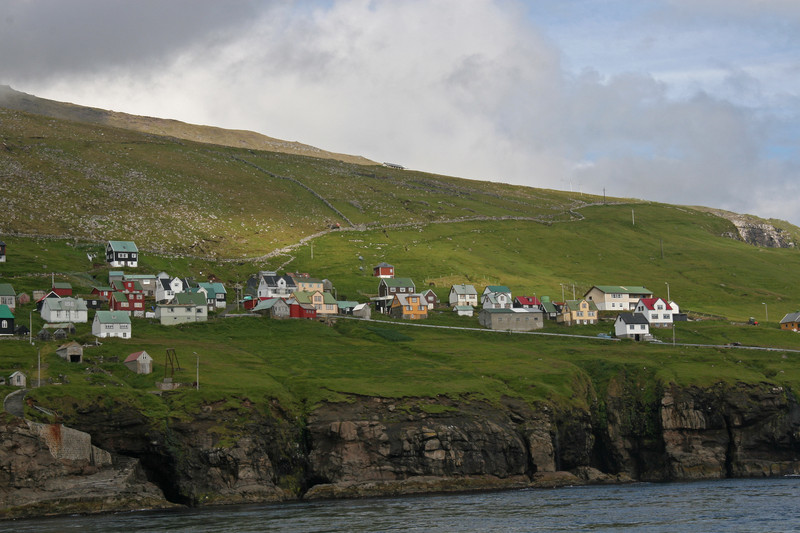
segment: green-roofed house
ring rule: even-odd
[[[13,312],[16,306],[16,293],[11,284],[7,283],[0,283],[0,305],[6,305]]]
[[[513,303],[511,290],[505,286],[491,285],[484,288],[481,300],[482,307],[485,309],[509,309],[513,307]]]
[[[187,292],[175,294],[174,298],[169,302],[156,305],[155,318],[159,320],[162,325],[171,325],[194,322],[205,322],[208,318],[208,309],[206,295],[202,292]]]
[[[98,338],[117,337],[127,339],[131,338],[132,334],[131,318],[125,312],[97,310],[92,325],[92,334]]]
[[[226,301],[227,293],[223,284],[219,282],[198,282],[198,290],[205,291],[210,311],[216,308],[226,308]]]
[[[329,293],[317,290],[312,292],[308,291],[295,291],[292,296],[300,304],[308,304],[313,305],[317,312],[317,316],[326,316],[337,315],[339,312],[339,307],[334,297]]]
[[[595,304],[585,299],[579,300],[567,300],[561,307],[559,315],[557,317],[557,322],[562,323],[567,326],[580,325],[596,324],[598,320],[598,311]]]
[[[0,304],[0,335],[13,335],[15,327],[14,322],[15,318],[14,315],[7,305]]]
[[[388,313],[393,299],[396,294],[414,294],[416,291],[415,285],[412,279],[403,277],[397,278],[381,278],[379,284],[379,297],[374,299],[376,306],[376,310],[384,313]]]
[[[604,285],[602,286],[594,286],[585,293],[584,298],[588,301],[594,303],[599,311],[611,311],[626,312],[634,310],[639,300],[643,298],[652,298],[653,294],[649,289],[639,286],[624,286]]]
[[[110,266],[115,267],[138,267],[139,250],[133,241],[108,241],[106,248],[106,259]]]

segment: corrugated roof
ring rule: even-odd
[[[131,324],[130,317],[126,313],[118,311],[110,311],[98,310],[95,316],[97,320],[101,323],[106,324]]]
[[[477,291],[473,285],[469,284],[461,284],[457,285],[452,285],[450,290],[456,293],[454,294],[461,295],[470,295],[472,294],[477,295]]]
[[[15,318],[13,314],[8,306],[4,304],[3,304],[1,305],[0,306],[0,318],[5,319],[13,319]]]
[[[138,252],[138,249],[136,245],[133,241],[109,241],[109,244],[112,250],[116,252]]]
[[[593,286],[596,288],[605,293],[635,294],[652,294],[652,291],[644,287],[638,286],[623,286],[605,285],[600,286]]]
[[[410,278],[400,277],[395,278],[382,278],[381,283],[383,283],[388,287],[415,287],[414,281]]]
[[[16,294],[11,284],[7,283],[0,283],[0,296],[16,296]]]

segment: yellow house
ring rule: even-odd
[[[596,324],[598,319],[598,310],[594,303],[590,302],[585,299],[579,300],[568,300],[562,305],[561,310],[557,317],[557,322],[562,323],[568,326],[577,325]]]
[[[391,304],[390,313],[393,316],[405,319],[422,319],[427,318],[428,305],[424,297],[420,294],[395,294]]]
[[[296,284],[298,291],[309,292],[316,292],[314,291],[324,292],[324,288],[323,281],[315,278],[305,278],[295,277],[294,280]]]
[[[317,316],[335,315],[339,313],[338,304],[331,293],[322,292],[320,289],[315,291],[295,291],[292,296],[301,304],[312,304],[317,311]]]

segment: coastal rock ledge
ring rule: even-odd
[[[152,507],[286,501],[300,499],[344,498],[640,481],[667,481],[800,474],[800,405],[793,391],[771,384],[720,383],[704,388],[637,382],[621,376],[608,384],[600,398],[590,386],[571,406],[533,404],[509,397],[495,403],[447,398],[386,398],[354,397],[346,402],[321,404],[302,417],[283,411],[275,400],[263,405],[246,398],[232,398],[202,407],[194,414],[155,423],[128,405],[123,409],[98,403],[83,406],[64,421],[90,435],[98,450],[76,432],[68,441],[79,444],[69,457],[52,446],[54,428],[7,416],[2,422],[0,448],[0,517],[67,512],[89,512]],[[62,442],[69,431],[61,427]]]

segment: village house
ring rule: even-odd
[[[511,309],[513,303],[511,291],[507,286],[487,286],[483,291],[481,303],[484,309]]]
[[[317,291],[321,292],[325,292],[324,284],[323,281],[315,278],[310,278],[294,277],[295,282],[297,291],[308,292],[313,292]]]
[[[654,298],[641,298],[636,305],[634,312],[644,315],[649,323],[650,327],[670,327],[673,323],[673,315],[674,311],[670,303],[659,297]]]
[[[474,286],[470,284],[457,284],[451,286],[448,299],[450,306],[470,306],[474,307],[478,305],[478,293]]]
[[[381,278],[378,288],[379,297],[373,299],[375,302],[377,312],[389,313],[395,294],[411,294],[415,293],[415,283],[409,278]]]
[[[88,309],[83,299],[79,298],[66,297],[64,298],[44,298],[41,310],[41,315],[42,319],[49,323],[67,322],[80,323],[88,323]]]
[[[432,310],[439,306],[439,299],[435,293],[431,288],[421,293],[421,294],[428,307],[428,310]]]
[[[56,294],[61,297],[68,297],[73,295],[73,289],[71,284],[67,282],[53,282],[51,290]]]
[[[356,301],[351,301],[343,300],[336,302],[339,310],[339,314],[349,316],[351,316],[354,308],[360,303]]]
[[[409,319],[414,320],[427,318],[428,312],[427,304],[421,294],[398,294],[394,295],[390,308],[390,314],[397,318]]]
[[[589,301],[594,303],[599,311],[633,311],[641,298],[653,298],[653,293],[644,287],[636,286],[620,286],[605,285],[601,286],[594,286],[585,293],[584,298]]]
[[[196,322],[205,322],[208,318],[208,306],[206,296],[202,293],[177,293],[171,302],[165,303],[157,304],[155,312],[155,318],[163,325],[171,325]]]
[[[552,302],[548,296],[543,296],[540,301],[541,301],[541,309],[545,315],[549,320],[556,320],[560,312],[560,306],[556,302]]]
[[[381,262],[373,268],[373,276],[383,278],[394,278],[394,267],[386,262]]]
[[[27,305],[31,300],[31,296],[26,293],[20,293],[17,297],[17,302],[21,305]]]
[[[11,284],[7,283],[0,283],[0,305],[6,305],[13,312],[16,308],[16,294]]]
[[[175,292],[172,287],[170,278],[158,278],[156,288],[155,294],[155,298],[156,302],[163,303],[171,301],[175,297]]]
[[[637,313],[631,313],[625,312],[618,315],[614,323],[614,328],[616,337],[621,338],[630,338],[637,341],[644,340],[650,337],[649,327],[649,323],[644,315]]]
[[[786,314],[780,322],[780,329],[787,330],[796,331],[800,330],[800,311],[792,313]]]
[[[130,282],[134,282],[138,283],[139,289],[144,293],[146,298],[154,298],[156,289],[158,284],[158,279],[155,275],[149,274],[125,274],[122,281]]]
[[[292,293],[297,290],[297,285],[293,277],[287,275],[279,276],[273,274],[269,275],[261,275],[257,290],[257,296],[259,299],[280,298],[286,298],[291,297]]]
[[[252,309],[252,311],[259,314],[266,315],[274,319],[291,318],[291,312],[289,304],[287,304],[285,300],[278,298],[272,298],[274,299],[260,300]]]
[[[110,297],[112,291],[114,290],[109,286],[94,286],[90,294],[99,298],[105,298],[107,301]]]
[[[453,311],[459,316],[463,316],[472,317],[474,314],[474,307],[471,305],[453,305]]]
[[[9,380],[9,385],[24,388],[27,386],[27,376],[23,372],[19,371],[15,371],[10,375]]]
[[[106,261],[113,267],[130,267],[134,268],[138,266],[139,252],[136,244],[132,241],[108,241],[106,248]]]
[[[92,334],[98,338],[117,337],[127,339],[132,338],[132,326],[130,318],[127,314],[122,312],[97,310],[92,325]]]
[[[544,324],[544,315],[542,311],[537,309],[505,308],[493,309],[485,308],[480,311],[478,316],[480,325],[493,330],[510,331],[531,331],[543,328]]]
[[[15,332],[15,326],[14,322],[16,318],[8,306],[4,304],[0,304],[0,335],[13,335]]]
[[[560,312],[557,317],[557,322],[562,323],[567,326],[579,325],[596,324],[598,319],[598,312],[595,304],[584,299],[579,300],[567,300],[561,308]]]
[[[227,304],[227,293],[224,285],[220,282],[198,282],[198,288],[204,290],[206,293],[209,305],[209,310],[216,308],[225,308]]]
[[[290,307],[290,318],[312,319],[316,319],[317,315],[317,309],[311,304],[297,302],[297,300],[292,298],[288,303]]]
[[[512,306],[513,308],[530,309],[541,309],[541,301],[537,297],[533,296],[519,296],[514,298]]]
[[[123,271],[109,271],[108,277],[108,281],[109,285],[110,285],[116,281],[121,281],[124,279],[125,275]]]
[[[56,354],[63,359],[69,362],[78,363],[83,363],[83,346],[74,340],[58,347],[56,350]]]
[[[145,309],[144,293],[128,293],[116,291],[111,293],[111,296],[108,301],[110,310],[124,312],[139,317],[144,317]]]
[[[153,361],[151,356],[145,351],[138,351],[130,354],[124,361],[125,366],[130,370],[138,374],[148,374],[152,373],[152,365]]]
[[[335,315],[339,313],[338,305],[334,297],[329,293],[324,293],[318,290],[313,292],[295,291],[292,296],[299,304],[308,304],[313,305],[317,312],[317,316],[328,316]]]

